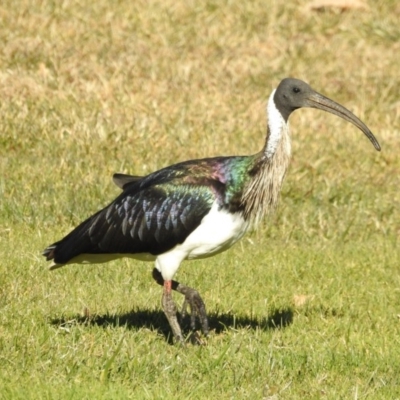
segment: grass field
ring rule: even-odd
[[[0,259],[0,399],[386,399],[400,399],[400,95],[400,7],[395,0],[369,2],[364,8],[312,10],[302,1],[148,1],[4,0],[0,5]],[[198,289],[207,303],[212,331],[204,346],[171,346],[169,327],[160,306],[161,290],[151,278],[152,264],[125,260],[97,266],[72,266],[51,273],[40,252],[93,212],[110,202],[120,192],[110,179],[114,172],[145,174],[177,161],[208,156],[255,153],[262,148],[266,128],[265,103],[272,89],[287,75],[305,80],[317,90],[348,107],[368,124],[383,147],[378,154],[361,132],[345,121],[317,110],[301,109],[291,117],[293,156],[277,212],[227,252],[213,258],[183,264],[176,279]]]

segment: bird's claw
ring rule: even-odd
[[[189,287],[184,287],[182,284],[179,291],[186,296],[182,306],[181,316],[183,320],[187,314],[187,308],[189,304],[190,310],[190,327],[193,332],[196,330],[196,317],[198,317],[201,325],[202,330],[204,335],[207,336],[209,332],[209,325],[204,302],[199,294],[196,290]]]

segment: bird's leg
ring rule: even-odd
[[[177,319],[176,310],[176,306],[172,298],[172,280],[164,280],[163,285],[162,306],[171,328],[176,341],[180,343],[184,343],[184,340],[179,323]]]
[[[185,316],[188,303],[191,311],[191,320],[190,327],[194,332],[196,328],[196,315],[199,318],[204,335],[208,335],[209,331],[209,327],[205,304],[198,292],[192,288],[179,283],[179,282],[173,280],[169,281],[164,281],[160,272],[155,267],[153,270],[153,277],[159,285],[164,286],[163,299],[163,303],[164,311],[167,317],[176,338],[181,340],[176,333],[175,323],[178,326],[180,337],[182,337],[181,331],[176,318],[176,308],[172,298],[171,293],[169,293],[170,300],[167,300],[167,291],[166,286],[169,285],[169,291],[174,290],[184,295],[185,297],[182,310],[182,316]],[[174,316],[170,320],[170,315],[175,312]],[[169,311],[172,307],[174,311]],[[172,303],[173,307],[168,304]]]

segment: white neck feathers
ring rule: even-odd
[[[267,108],[267,112],[269,132],[266,145],[264,152],[266,158],[271,159],[275,153],[279,144],[283,134],[288,130],[288,125],[283,118],[281,114],[276,107],[274,100],[274,96],[276,91],[276,88],[271,94],[268,101]]]

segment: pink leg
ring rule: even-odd
[[[172,280],[165,280],[163,286],[162,307],[170,325],[175,339],[177,342],[184,343],[184,340],[179,323],[178,322],[176,312],[176,307],[174,302],[172,298]]]
[[[159,271],[155,268],[153,270],[153,277],[157,283],[163,286],[163,291],[162,304],[164,312],[166,315],[176,340],[180,342],[184,341],[180,326],[177,319],[176,312],[176,307],[172,297],[172,290],[179,292],[185,296],[182,313],[183,317],[186,313],[186,308],[189,303],[191,314],[191,328],[194,332],[196,328],[196,315],[199,319],[202,327],[203,333],[207,336],[209,332],[209,328],[205,305],[204,302],[198,292],[194,289],[181,284],[179,282],[172,280],[168,280],[164,281]]]

